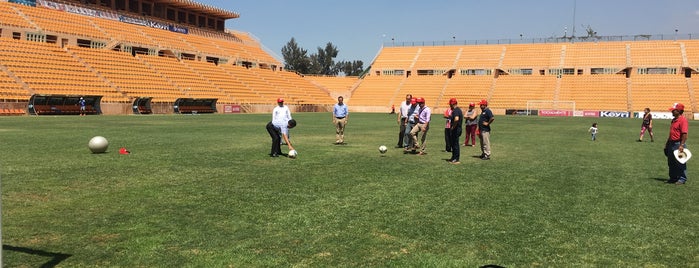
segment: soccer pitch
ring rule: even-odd
[[[0,117],[3,152],[0,156],[0,174],[2,181],[2,215],[3,261],[6,267],[38,267],[45,264],[67,267],[476,267],[493,264],[509,267],[580,267],[699,267],[699,208],[697,160],[688,161],[689,183],[680,186],[664,184],[668,170],[662,150],[668,134],[669,120],[654,120],[655,142],[637,143],[641,119],[587,118],[555,118],[496,116],[492,133],[492,161],[480,161],[478,147],[462,147],[461,165],[447,164],[443,136],[444,119],[435,115],[428,135],[428,155],[403,154],[402,149],[394,149],[398,129],[394,115],[351,113],[344,145],[336,145],[330,113],[294,113],[298,126],[291,131],[291,138],[299,154],[297,159],[269,157],[270,139],[265,129],[270,114],[49,117]],[[97,134],[110,140],[106,154],[91,154],[86,143]],[[587,131],[593,121],[599,124],[598,141],[592,142]],[[690,122],[689,149],[694,151],[694,133],[699,133],[698,123]],[[133,154],[119,155],[119,147],[127,147]],[[377,151],[381,144],[390,148],[384,156]]]

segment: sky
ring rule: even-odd
[[[232,0],[193,0],[199,2],[239,13],[241,18],[226,21],[226,28],[250,33],[259,39],[261,44],[281,60],[281,50],[292,38],[310,54],[330,42],[338,48],[339,54],[335,61],[348,60],[362,60],[366,69],[385,43],[397,42],[431,41],[515,39],[542,38],[572,34],[574,24],[576,36],[586,35],[584,28],[589,26],[601,36],[620,35],[655,34],[674,35],[675,31],[681,35],[692,34],[699,39],[699,0],[551,0],[526,1],[516,0],[476,0],[402,0],[356,0],[352,1],[308,0],[285,1],[261,0],[238,1]]]

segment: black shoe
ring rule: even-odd
[[[636,141],[638,142],[642,142],[642,140],[640,139],[638,140]]]
[[[481,157],[481,160],[490,160],[490,157],[488,156],[483,156],[485,157]]]
[[[270,157],[279,157],[279,155],[277,154],[271,154]]]
[[[671,178],[669,179],[664,183],[673,184],[675,183],[678,182],[678,179],[674,178]]]

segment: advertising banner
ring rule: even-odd
[[[239,105],[224,105],[224,113],[241,113],[241,106]]]
[[[600,111],[599,117],[611,117],[624,118],[628,118],[630,117],[630,113],[629,112],[625,112],[607,111]]]
[[[539,110],[539,111],[538,115],[541,116],[547,117],[562,116],[572,116],[573,114],[573,112],[568,110]]]
[[[583,117],[600,117],[600,112],[598,111],[583,111]]]

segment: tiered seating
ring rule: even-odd
[[[104,101],[123,101],[123,95],[111,88],[83,65],[64,51],[54,45],[42,43],[0,39],[0,64],[4,65],[31,88],[35,93],[42,94],[94,95],[104,96]]]
[[[564,62],[564,66],[577,67],[608,68],[621,68],[626,67],[626,44],[621,42],[600,42],[596,43],[574,43],[566,44],[566,50]]]
[[[366,76],[361,86],[355,89],[349,101],[355,106],[383,106],[390,107],[392,99],[394,98],[396,92],[404,78],[403,76]],[[404,99],[401,95],[401,98],[396,99],[394,103],[397,103]]]
[[[307,75],[303,77],[309,81],[313,82],[315,84],[320,86],[330,92],[341,95],[341,94],[345,94],[352,89],[352,87],[360,81],[357,77],[335,77],[317,76]]]
[[[560,86],[558,100],[561,101],[576,101],[576,110],[600,110],[623,111],[627,110],[628,97],[626,85],[626,79],[624,75],[586,75],[582,76],[572,75],[563,76]]]
[[[632,66],[645,67],[672,66],[681,66],[683,62],[679,43],[668,41],[654,41],[652,42],[645,41],[641,42],[630,42],[631,62]]]
[[[181,38],[186,35],[154,28],[146,27],[140,27],[141,30],[152,40],[161,47],[173,49],[179,51],[193,51],[194,47],[190,45]]]
[[[672,103],[681,102],[688,105],[687,110],[690,110],[689,104],[690,102],[688,89],[686,79],[681,75],[656,75],[649,74],[645,75],[636,75],[631,78],[631,85],[632,109],[636,111],[642,110],[647,107],[657,111],[662,110],[666,110]]]
[[[24,89],[5,72],[0,70],[0,100],[6,101],[9,100],[15,101],[20,100],[24,100],[29,99],[30,95],[27,90]],[[1,58],[0,62],[2,62]]]
[[[503,69],[529,67],[556,67],[560,66],[562,44],[516,44],[506,46],[505,56],[501,68]]]
[[[480,75],[470,75],[466,76],[458,75],[452,78],[449,82],[439,105],[441,107],[447,107],[447,101],[451,98],[457,98],[459,105],[463,108],[467,107],[469,102],[477,103],[479,100],[488,98],[487,97],[494,79],[492,76]]]
[[[412,63],[418,51],[419,47],[385,47],[377,57],[372,67],[372,72],[385,69],[389,69],[393,70],[397,69],[402,70],[408,70]]]
[[[250,69],[244,67],[231,65],[220,65],[220,67],[246,87],[249,91],[257,94],[258,98],[254,99],[250,99],[250,103],[276,103],[276,99],[282,96],[284,96],[282,92],[278,90],[272,85],[258,78],[254,73],[250,72]],[[233,98],[237,96],[232,93]]]
[[[527,101],[534,100],[553,100],[556,86],[556,76],[527,75],[506,75],[498,77],[494,92],[490,102],[492,107],[497,108],[513,108],[524,109],[527,105]]]
[[[202,75],[205,79],[221,90],[227,97],[227,99],[217,101],[223,103],[230,100],[233,103],[250,103],[254,102],[260,98],[258,94],[248,88],[238,80],[228,74],[218,66],[214,65],[213,63],[194,61],[183,61],[183,63]]]
[[[422,47],[418,55],[417,61],[415,62],[414,69],[420,70],[421,69],[446,69],[451,67],[454,65],[460,47],[456,46],[434,46],[432,47]]]
[[[456,67],[459,69],[494,69],[498,66],[501,56],[503,50],[503,46],[495,45],[485,45],[481,46],[463,46]]]
[[[695,70],[699,70],[699,41],[697,42],[690,42],[687,41],[683,42],[685,45],[685,50],[687,58],[688,64],[689,65],[685,67],[691,67],[695,69]],[[699,86],[699,85],[694,84],[695,86]]]
[[[424,98],[429,106],[434,106],[439,101],[439,97],[447,81],[447,77],[443,75],[433,76],[424,75],[426,76],[412,76],[407,78],[401,87],[397,95],[400,96],[404,96],[407,94],[411,94],[415,97],[420,97]]]
[[[95,18],[87,18],[85,19],[95,23],[102,31],[106,32],[109,37],[129,44],[138,44],[146,46],[150,45],[154,42],[148,37],[140,30],[140,26],[132,25],[105,19]]]
[[[283,83],[288,84],[291,88],[295,90],[293,94],[298,94],[301,96],[306,95],[310,99],[304,102],[306,103],[321,104],[333,104],[336,100],[332,99],[327,91],[324,91],[320,88],[312,83],[304,79],[297,74],[292,72],[282,71],[274,72],[283,78]]]
[[[212,84],[205,80],[198,74],[194,72],[186,66],[174,58],[154,56],[140,55],[137,56],[154,69],[165,78],[173,84],[187,97],[192,98],[216,98],[220,100],[224,103],[230,103],[231,101],[226,95]]]
[[[226,51],[233,48],[236,52],[238,48],[243,50],[243,58],[254,60],[261,62],[272,63],[277,63],[279,62],[267,53],[263,51],[260,45],[259,41],[251,37],[249,33],[241,32],[235,32],[235,36],[241,40],[243,45],[239,47],[232,47],[230,41],[218,39],[212,39],[216,44]]]
[[[9,3],[9,2],[0,1],[0,24],[8,25],[13,26],[31,29],[35,28],[18,14],[15,10],[10,7],[14,6],[18,6],[18,4]]]
[[[59,11],[49,9],[32,7],[21,5],[15,5],[15,7],[28,17],[32,21],[45,31],[51,31],[61,33],[97,38],[102,39],[106,39],[106,36],[95,27],[88,23],[75,23],[84,21],[86,17],[80,15]]]
[[[97,72],[125,94],[131,97],[153,97],[153,102],[172,102],[178,98],[186,97],[176,87],[138,59],[127,53],[75,47],[70,46],[69,51],[75,54]]]

